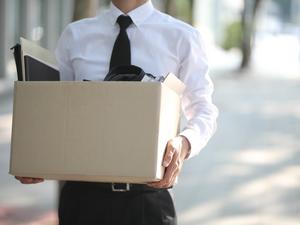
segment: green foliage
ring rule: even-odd
[[[190,5],[190,1],[184,0],[176,0],[176,4],[178,12],[178,18],[180,18],[182,20],[186,22],[190,22],[190,18],[191,14],[192,14]]]
[[[224,40],[222,44],[222,47],[226,50],[228,50],[232,48],[241,48],[242,38],[242,28],[241,23],[240,21],[236,21],[231,23],[226,27],[225,31]]]
[[[165,0],[165,9],[166,13],[167,13],[184,21],[188,23],[192,23],[193,21],[193,13],[192,8],[193,10],[193,5],[194,1],[192,0]]]

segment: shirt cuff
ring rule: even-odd
[[[201,141],[201,137],[199,137],[199,133],[191,129],[186,129],[178,135],[186,137],[188,140],[190,145],[190,149],[189,153],[186,158],[187,159],[189,159],[197,155],[200,151],[205,145],[206,144],[205,141]]]

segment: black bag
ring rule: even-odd
[[[113,68],[106,76],[104,80],[105,81],[142,81],[145,76],[149,77],[153,79],[156,79],[156,77],[151,74],[146,73],[139,67],[132,65],[129,65],[125,66],[118,66]]]
[[[21,46],[20,44],[16,44],[15,46],[10,49],[14,51],[15,52],[13,52],[16,65],[18,80],[19,81],[23,81],[22,63],[21,60]]]

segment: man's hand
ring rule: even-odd
[[[40,183],[44,181],[44,179],[40,178],[35,178],[23,177],[15,176],[15,178],[21,182],[23,184],[35,184]]]
[[[174,138],[167,143],[167,145],[163,161],[163,165],[166,169],[165,171],[164,178],[160,181],[158,182],[148,183],[149,186],[156,188],[168,188],[173,186],[176,182],[178,176],[181,170],[183,163],[183,162],[189,153],[190,149],[190,144],[186,137],[182,136],[179,136]]]

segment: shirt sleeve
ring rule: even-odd
[[[70,56],[71,50],[70,46],[71,46],[74,39],[70,25],[66,27],[58,41],[57,46],[55,50],[55,55],[58,62],[58,65],[60,73],[60,80],[65,81],[71,81],[75,80],[75,74],[72,65],[71,57]]]
[[[180,79],[186,84],[186,89],[182,97],[182,109],[187,121],[180,135],[184,136],[189,140],[191,148],[188,158],[191,158],[199,153],[200,151],[207,143],[216,130],[216,120],[218,116],[218,110],[212,102],[213,84],[208,74],[209,71],[208,66],[206,51],[203,45],[203,41],[199,32],[195,31],[188,39],[185,43],[182,43],[180,48],[181,58],[181,63],[179,73]]]

